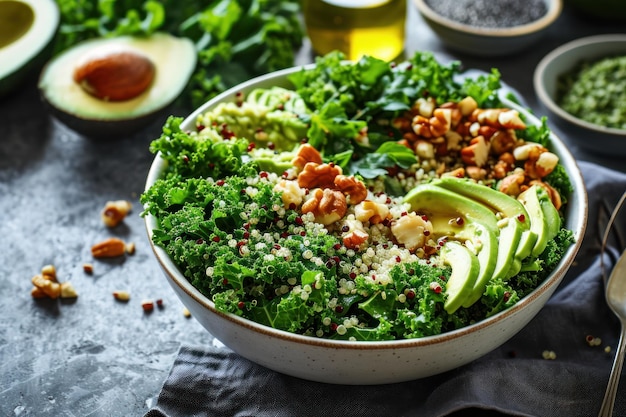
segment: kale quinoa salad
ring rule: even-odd
[[[304,67],[288,75],[293,88],[274,87],[235,94],[232,101],[218,104],[196,118],[194,131],[181,130],[182,117],[170,117],[150,149],[167,163],[163,175],[142,194],[143,214],[154,216],[158,225],[152,235],[154,244],[164,249],[192,285],[214,302],[217,309],[275,328],[312,337],[364,341],[408,339],[440,334],[478,322],[514,305],[548,277],[574,241],[573,233],[563,226],[563,211],[573,187],[557,155],[550,151],[549,130],[544,119],[538,126],[526,123],[523,114],[504,105],[499,95],[501,85],[498,71],[464,79],[459,62],[439,63],[430,53],[420,52],[397,65],[366,56],[348,65],[339,52],[316,58],[316,66]]]

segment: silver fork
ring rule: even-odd
[[[621,331],[619,341],[606,391],[598,417],[611,417],[613,414],[613,410],[626,351],[626,250],[623,250],[617,262],[614,266],[606,285],[606,292],[605,292],[607,303],[616,316],[620,319],[621,325]],[[612,213],[604,235],[602,249],[603,255],[607,249],[607,244],[612,227],[626,198],[626,193],[624,193]]]

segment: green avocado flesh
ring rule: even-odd
[[[467,294],[473,290],[476,279],[479,273],[480,267],[477,257],[471,251],[461,244],[455,241],[449,241],[444,246],[441,253],[445,264],[450,265],[452,269],[452,273],[446,285],[446,292],[447,296],[444,304],[444,308],[448,313],[452,314],[464,303],[467,298]]]
[[[52,52],[53,41],[59,25],[60,17],[59,9],[55,0],[0,0],[0,98],[19,89],[26,80],[39,71]]]
[[[454,251],[446,250],[445,262],[452,267],[455,283],[446,288],[448,302],[445,310],[452,312],[461,307],[469,307],[479,300],[490,280],[507,279],[519,273],[525,260],[539,256],[546,247],[548,240],[555,237],[561,226],[559,213],[553,205],[545,189],[538,186],[531,187],[516,199],[484,185],[465,179],[446,177],[416,187],[405,196],[405,201],[418,213],[426,215],[432,224],[435,237],[447,239],[446,246],[454,242]],[[468,257],[475,259],[478,270],[474,271],[473,262]],[[466,251],[460,251],[456,245],[463,247]],[[460,259],[456,261],[452,258],[458,255]]]
[[[254,158],[267,166],[266,170],[281,173],[291,166],[286,166],[280,160],[274,168],[272,160],[278,159],[275,152],[292,151],[307,134],[308,124],[302,121],[297,115],[308,113],[306,106],[300,101],[289,97],[288,90],[278,87],[267,90],[253,90],[246,101],[242,103],[225,102],[218,105],[212,110],[207,112],[200,117],[201,123],[206,126],[217,125],[227,125],[236,137],[248,137],[259,147]],[[267,152],[267,146],[270,141],[273,145],[272,151]],[[265,156],[261,154],[264,148],[266,152]],[[279,101],[282,97],[288,97],[283,100]],[[264,135],[258,135],[259,130]],[[292,156],[287,158],[290,162]]]
[[[446,189],[430,184],[423,184],[410,191],[405,198],[416,212],[426,214],[433,225],[433,229],[437,238],[443,237],[464,243],[471,246],[471,253],[478,263],[479,270],[471,288],[464,290],[461,304],[467,307],[471,305],[479,299],[483,293],[487,282],[493,277],[498,253],[498,239],[499,231],[495,214],[481,203]]]
[[[557,210],[552,203],[545,189],[535,184],[519,195],[518,200],[525,206],[530,217],[530,230],[536,234],[536,239],[531,251],[531,256],[536,257],[540,255],[545,249],[549,241],[555,237],[560,228],[560,217]]]
[[[25,3],[10,0],[0,2],[0,49],[14,42],[24,35],[29,30],[33,23],[34,19],[34,13],[31,7]]]
[[[437,185],[468,197],[470,197],[490,207],[495,211],[500,213],[509,218],[517,218],[521,215],[526,216],[526,211],[523,205],[514,198],[494,189],[477,183],[468,179],[460,179],[453,177],[445,177],[433,182]],[[520,226],[524,229],[528,229],[528,224],[524,222],[520,222]]]
[[[460,179],[452,177],[446,177],[438,180],[435,184],[475,200],[487,206],[498,215],[500,231],[499,245],[496,264],[493,273],[493,278],[506,278],[510,276],[516,261],[516,252],[523,233],[529,229],[528,213],[522,204],[514,198],[496,190],[467,179]]]

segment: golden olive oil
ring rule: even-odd
[[[400,55],[404,48],[406,11],[406,0],[303,0],[303,10],[307,32],[316,53],[323,55],[334,50],[342,51],[349,60],[357,60],[364,55],[368,55],[388,61],[392,60]]]

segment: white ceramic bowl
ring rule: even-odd
[[[570,141],[591,152],[613,156],[626,156],[626,130],[622,129],[608,128],[579,119],[561,108],[557,103],[557,92],[558,80],[560,76],[570,71],[583,61],[594,61],[609,56],[626,55],[626,34],[608,34],[581,38],[562,45],[546,55],[539,63],[534,74],[534,87],[539,101],[546,108],[549,120],[563,131],[566,140]]]
[[[503,28],[485,28],[463,24],[440,15],[428,6],[424,0],[413,0],[418,11],[427,24],[448,47],[455,50],[477,56],[495,56],[512,55],[528,47],[539,40],[544,34],[546,30],[558,17],[562,10],[562,0],[546,0],[547,12],[542,18],[527,24]]]
[[[357,342],[322,339],[294,334],[268,327],[231,314],[225,314],[216,310],[214,303],[191,285],[162,248],[153,245],[153,250],[172,288],[192,314],[211,334],[240,355],[254,362],[279,372],[309,380],[336,384],[365,385],[401,382],[425,377],[444,372],[468,363],[486,354],[506,341],[523,328],[541,309],[556,289],[574,259],[584,234],[587,216],[587,198],[582,177],[573,157],[560,140],[552,136],[553,150],[560,158],[571,178],[575,191],[568,199],[566,226],[575,232],[576,244],[571,246],[554,272],[534,291],[511,308],[476,324],[440,335],[410,340]],[[290,86],[286,76],[300,67],[280,71],[259,77],[227,91],[211,100],[187,117],[181,125],[182,129],[194,130],[197,116],[224,101],[234,101],[238,92],[246,93],[257,87]],[[150,187],[161,175],[165,167],[164,160],[157,155],[148,174],[146,188]],[[156,226],[156,218],[146,216],[146,226],[150,239]],[[540,122],[513,103],[508,103],[526,115],[533,124]]]

